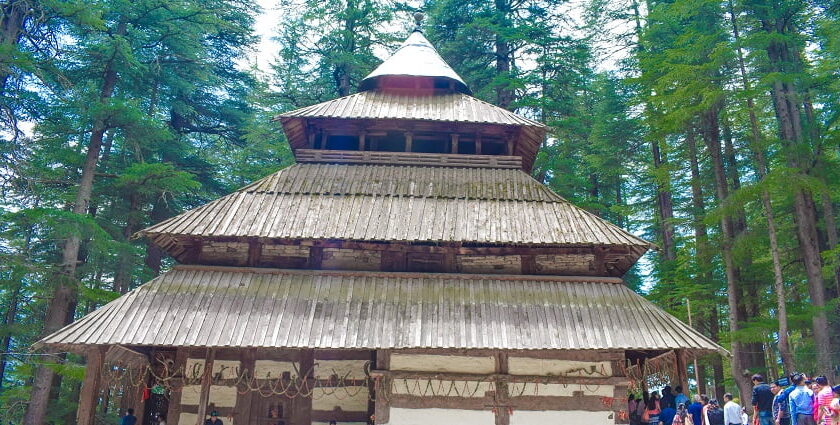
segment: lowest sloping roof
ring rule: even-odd
[[[650,247],[649,243],[594,215],[567,202],[520,170],[512,169],[465,169],[461,168],[326,164],[297,164],[224,197],[143,230],[140,235],[164,234],[197,237],[256,237],[294,239],[333,239],[367,241],[452,242],[503,244],[594,246],[615,245],[639,248],[635,254],[640,255]]]
[[[552,278],[525,276],[337,272],[180,266],[43,339],[39,344],[69,349],[83,345],[242,347],[394,349],[398,348],[527,349],[617,349],[662,350],[683,348],[700,351],[724,350],[713,342],[627,288],[619,279],[589,278]]]

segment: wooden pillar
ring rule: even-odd
[[[189,349],[185,348],[177,348],[173,373],[177,376],[173,380],[172,385],[180,390],[174,391],[171,392],[167,414],[167,423],[170,424],[177,425],[180,418],[181,408],[181,394],[185,379],[184,375],[186,372],[186,362],[189,355]],[[188,424],[181,424],[184,425],[190,425]]]
[[[208,348],[206,352],[203,372],[197,416],[197,421],[196,425],[203,425],[206,419],[210,388],[212,381],[212,373],[215,356],[215,348]]]
[[[387,376],[382,376],[379,379],[375,395],[376,399],[374,408],[375,424],[382,424],[390,422],[390,406],[389,402],[391,394],[390,395],[391,378]],[[386,350],[376,350],[376,367],[380,370],[390,370],[390,351]]]
[[[508,156],[513,156],[514,154],[514,144],[513,140],[509,138],[506,143],[506,152]]]
[[[79,396],[79,402],[76,421],[78,425],[93,425],[99,394],[102,378],[102,372],[106,348],[97,346],[90,349],[86,352],[86,363],[85,375]]]
[[[458,153],[459,135],[457,134],[452,134],[450,135],[451,139],[451,148],[450,152],[453,154],[457,154]]]
[[[315,145],[315,131],[314,127],[310,125],[306,127],[307,135],[307,147],[310,149],[314,149]]]
[[[677,379],[677,385],[682,386],[683,391],[686,395],[689,389],[688,385],[687,356],[687,352],[684,350],[675,350],[676,357]]]
[[[404,133],[405,137],[405,152],[412,152],[413,144],[413,134],[410,132],[406,132]]]
[[[482,154],[482,148],[481,150],[482,144],[482,137],[480,133],[477,133],[475,137],[475,154],[480,155]]]
[[[236,410],[234,423],[239,424],[251,424],[251,409],[253,393],[252,391],[248,391],[243,394],[238,394],[235,409]],[[253,377],[256,358],[256,354],[255,350],[246,349],[240,351],[240,374],[246,374]]]
[[[248,254],[247,265],[250,267],[256,267],[259,263],[261,257],[262,245],[256,238],[250,238],[248,241],[249,246],[248,250]]]
[[[495,417],[495,425],[510,425],[510,398],[508,381],[498,380],[495,383],[494,405],[496,410]],[[496,373],[502,375],[508,375],[508,353],[500,352],[495,353],[496,363]]]
[[[364,132],[360,132],[358,138],[359,141],[358,146],[358,150],[361,151],[365,151],[366,143],[366,133]]]
[[[310,390],[314,385],[314,350],[310,349],[305,349],[300,351],[299,362],[299,370],[302,375],[299,379],[308,381]],[[296,399],[296,409],[293,422],[294,424],[312,424],[312,395],[307,397],[299,396]]]
[[[328,135],[326,130],[323,130],[321,133],[320,144],[320,149],[322,149],[322,150],[327,148],[327,139]]]

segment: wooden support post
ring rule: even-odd
[[[513,140],[509,139],[508,140],[506,143],[506,152],[508,156],[513,156],[514,154],[514,144]]]
[[[454,154],[458,154],[459,135],[457,134],[452,134],[450,135],[451,139],[451,146],[450,153]]]
[[[322,150],[327,148],[327,140],[328,134],[326,130],[321,131],[320,145],[320,149],[322,149]]]
[[[307,126],[307,145],[309,149],[314,149],[315,147],[315,131],[313,127],[311,126]]]
[[[359,151],[365,151],[366,143],[366,133],[364,132],[360,132],[359,134],[358,141],[359,139],[358,147]]]
[[[688,394],[688,382],[687,359],[687,354],[685,350],[675,350],[676,357],[676,361],[677,377],[678,385],[682,386],[683,392]]]
[[[86,354],[86,362],[85,375],[79,396],[79,403],[77,411],[77,425],[93,425],[99,394],[102,378],[102,372],[106,348],[97,346],[88,350]]]
[[[508,384],[506,381],[498,380],[495,383],[494,405],[495,413],[495,425],[510,425],[510,397]],[[496,374],[508,374],[508,354],[500,351],[495,354],[496,362]]]
[[[307,380],[311,383],[307,388],[313,388],[314,376],[314,350],[310,349],[305,349],[300,351],[299,364],[299,370],[302,375],[298,379]],[[312,424],[312,395],[307,397],[298,396],[295,403],[297,408],[294,416],[295,420],[291,423]]]
[[[375,419],[374,424],[384,424],[390,422],[390,388],[392,380],[388,377],[381,376],[374,382],[377,387],[375,395],[376,396],[374,413]],[[386,350],[376,350],[376,367],[380,370],[390,370],[390,351]]]
[[[482,137],[480,133],[477,133],[475,139],[475,154],[480,155],[482,154]]]
[[[177,348],[175,357],[174,370],[176,376],[173,380],[172,385],[176,388],[182,388],[185,382],[185,378],[183,375],[185,372],[187,358],[189,357],[189,349],[183,348]],[[167,423],[169,424],[178,425],[181,411],[181,399],[182,391],[172,391],[167,412]],[[184,425],[190,425],[188,424],[181,424]]]
[[[238,394],[235,409],[236,410],[234,423],[241,424],[247,424],[251,423],[251,409],[253,393],[252,391],[247,391],[243,394]],[[256,358],[256,354],[255,350],[245,349],[240,352],[240,374],[247,373],[249,377],[254,375],[254,370]]]
[[[205,360],[203,370],[203,374],[200,392],[199,402],[197,414],[197,421],[196,425],[203,425],[206,419],[210,388],[212,381],[212,373],[215,356],[215,348],[208,348],[206,351]]]
[[[248,241],[249,246],[248,250],[248,254],[247,265],[250,267],[256,267],[258,264],[261,257],[262,245],[256,238],[250,238]]]
[[[405,137],[405,152],[412,152],[413,146],[413,134],[410,132],[406,132],[404,133]]]

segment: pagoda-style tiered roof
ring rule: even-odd
[[[397,52],[361,82],[360,93],[279,115],[279,119],[298,163],[212,202],[152,226],[140,232],[183,264],[43,340],[42,344],[69,350],[88,345],[378,349],[424,348],[534,350],[637,350],[655,352],[680,348],[704,353],[722,349],[711,341],[637,295],[619,280],[652,244],[570,203],[528,175],[546,130],[544,125],[471,97],[464,81],[444,62],[419,30],[415,30]]]

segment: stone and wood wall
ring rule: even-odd
[[[313,242],[262,240],[245,241],[237,240],[206,240],[197,242],[190,249],[191,254],[178,259],[187,264],[214,264],[224,266],[241,266],[289,269],[307,269],[373,271],[460,273],[477,274],[511,274],[577,276],[610,276],[613,265],[625,258],[630,248],[555,247],[549,248],[521,247],[517,248],[448,246],[328,241]]]

